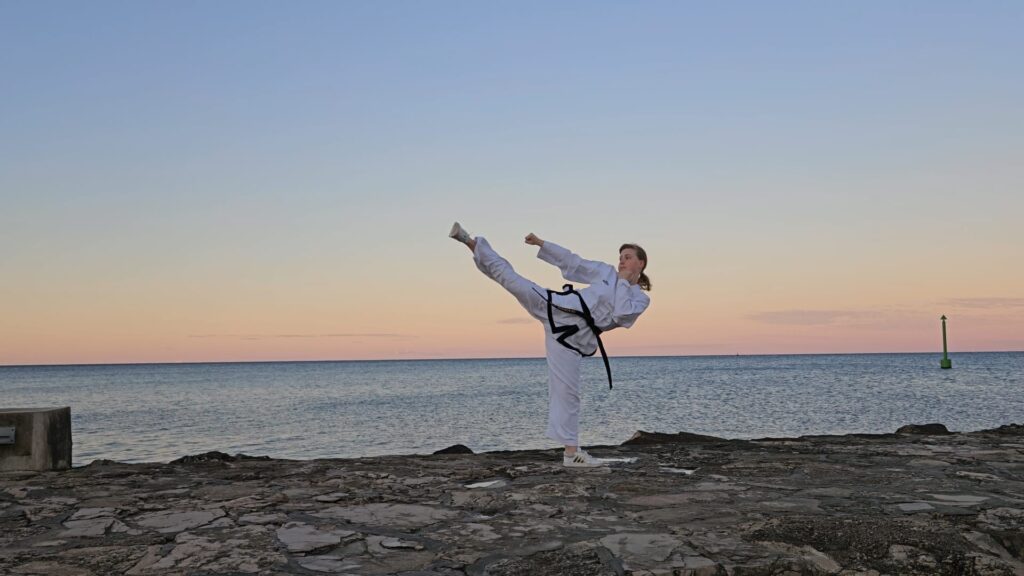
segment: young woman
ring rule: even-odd
[[[472,238],[456,221],[449,236],[467,245],[479,270],[510,292],[528,312],[545,326],[545,342],[549,387],[549,412],[547,436],[565,445],[563,464],[568,467],[598,467],[603,463],[580,449],[578,429],[580,411],[581,359],[601,349],[611,387],[611,373],[599,334],[618,327],[629,328],[648,307],[650,300],[645,291],[651,290],[651,282],[645,273],[647,254],[639,245],[623,244],[619,250],[618,269],[602,262],[586,260],[559,245],[541,239],[532,233],[524,237],[527,244],[541,247],[537,257],[558,267],[567,281],[586,283],[590,286],[577,291],[569,284],[561,291],[547,290],[516,273],[511,264],[493,250],[485,238],[479,236]]]

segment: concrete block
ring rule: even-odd
[[[70,407],[60,408],[34,408],[0,409],[0,428],[14,428],[14,444],[0,444],[0,471],[31,470],[37,471],[54,470],[65,470],[70,468],[72,457],[72,441]]]

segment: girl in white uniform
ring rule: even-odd
[[[618,327],[630,328],[648,306],[651,299],[643,292],[651,289],[651,282],[644,272],[648,257],[642,248],[634,244],[625,244],[620,248],[618,269],[602,262],[586,260],[562,247],[531,234],[526,236],[525,243],[540,247],[538,258],[557,266],[567,281],[588,283],[588,287],[576,292],[568,284],[563,292],[550,291],[519,275],[507,261],[495,252],[484,237],[471,238],[456,221],[449,236],[469,246],[478,269],[510,292],[530,314],[545,326],[545,344],[549,381],[549,413],[547,436],[565,445],[564,464],[571,467],[591,467],[603,464],[579,448],[578,428],[580,409],[581,364],[583,356],[593,355],[599,347],[604,356],[599,334]]]

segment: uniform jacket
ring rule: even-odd
[[[616,268],[604,262],[586,260],[565,248],[545,240],[538,253],[539,258],[559,268],[566,281],[590,284],[585,288],[578,290],[586,303],[599,329],[606,331],[619,327],[630,328],[650,304],[649,296],[637,285],[632,285],[626,280],[619,278]],[[552,303],[558,306],[577,310],[581,308],[578,297],[571,294],[566,296],[553,295]],[[596,338],[590,330],[582,330],[572,339],[589,351],[596,348]],[[579,317],[564,312],[564,317],[555,320],[560,324],[581,324]]]

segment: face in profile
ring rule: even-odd
[[[620,251],[618,269],[619,273],[629,278],[637,278],[643,270],[646,263],[638,257],[635,249],[631,248],[625,248]]]

